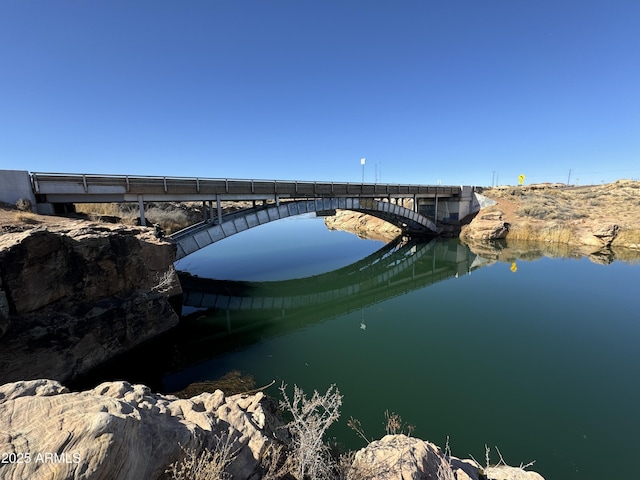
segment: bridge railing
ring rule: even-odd
[[[31,176],[34,192],[38,194],[58,194],[62,193],[85,194],[112,192],[143,194],[203,194],[220,195],[224,194],[285,195],[296,197],[327,195],[363,195],[372,196],[430,194],[443,194],[454,195],[460,193],[460,187],[399,184],[299,181],[186,177],[170,176],[147,176],[104,174],[75,174],[32,172]]]

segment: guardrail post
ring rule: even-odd
[[[435,203],[434,220],[434,224],[437,228],[438,214],[438,189],[436,189],[435,198]]]

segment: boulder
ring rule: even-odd
[[[619,226],[615,224],[606,223],[602,224],[588,225],[578,230],[577,239],[579,243],[590,246],[596,247],[599,249],[610,247],[612,243],[615,239],[619,231]]]
[[[328,229],[346,231],[358,235],[359,237],[382,241],[388,243],[402,233],[401,229],[390,223],[370,215],[354,211],[346,210],[337,210],[335,215],[325,217],[324,222]]]
[[[458,480],[470,478],[477,479],[477,469],[469,471],[473,476],[468,475],[462,465],[458,465],[454,470],[447,457],[443,454],[438,446],[426,441],[404,435],[387,435],[380,440],[372,442],[366,447],[356,453],[353,465],[355,475],[380,480],[415,480],[443,478],[450,478]]]
[[[279,425],[273,414],[276,405],[261,394],[226,397],[221,391],[204,393],[190,399],[151,393],[147,387],[123,382],[106,382],[89,391],[72,393],[59,383],[51,380],[33,380],[7,384],[0,387],[0,452],[15,452],[15,461],[2,466],[2,478],[56,479],[60,480],[80,478],[87,480],[120,479],[124,480],[153,479],[160,478],[171,464],[183,458],[186,451],[193,449],[198,454],[206,448],[218,448],[222,442],[229,445],[232,458],[227,470],[236,479],[259,478],[259,460],[263,452],[276,436]]]
[[[489,208],[486,212],[481,211],[468,225],[464,226],[461,232],[460,237],[464,239],[486,241],[501,239],[505,238],[509,232],[510,224],[503,221],[503,212],[496,209]]]

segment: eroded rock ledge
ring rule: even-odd
[[[221,391],[200,394],[189,399],[151,393],[147,387],[123,382],[104,383],[88,391],[73,393],[59,383],[51,380],[33,380],[6,384],[0,387],[0,452],[12,453],[11,462],[1,465],[3,478],[20,479],[69,479],[101,480],[111,479],[130,480],[162,478],[170,465],[184,456],[185,449],[200,452],[207,448],[214,449],[221,438],[231,442],[234,454],[226,470],[235,480],[260,478],[264,472],[260,460],[271,445],[285,445],[288,438],[276,413],[276,402],[263,394],[225,396]],[[504,466],[482,469],[473,461],[448,456],[432,443],[402,435],[388,435],[356,453],[352,466],[353,478],[392,479],[434,479],[478,480],[543,479],[537,473]]]
[[[100,224],[69,220],[63,224],[42,226],[0,234],[0,383],[46,377],[65,382],[177,324],[178,318],[167,299],[180,291],[179,283],[170,276],[176,247],[168,241],[156,239],[149,228]]]

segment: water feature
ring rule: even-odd
[[[537,460],[534,468],[547,478],[577,479],[632,478],[640,420],[636,406],[640,404],[640,326],[639,265],[620,262],[602,266],[585,257],[551,258],[530,250],[495,253],[503,261],[486,260],[455,240],[420,242],[405,239],[389,245],[326,229],[321,219],[295,217],[244,232],[185,258],[178,266],[200,277],[185,280],[185,318],[180,330],[146,349],[170,353],[165,362],[139,363],[139,372],[128,372],[128,378],[167,391],[179,390],[190,382],[216,378],[235,368],[252,375],[259,386],[277,380],[269,392],[276,396],[279,383],[297,384],[309,393],[336,385],[344,396],[341,420],[331,434],[349,448],[363,447],[363,441],[345,425],[350,416],[359,419],[369,437],[381,438],[385,411],[395,412],[415,428],[414,435],[444,445],[448,437],[454,454],[484,459],[484,446],[496,446],[511,465]]]

